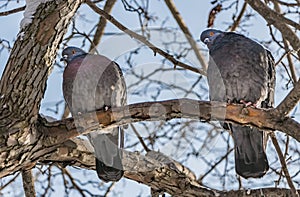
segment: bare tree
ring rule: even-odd
[[[150,187],[152,196],[166,195],[179,196],[299,196],[298,190],[300,183],[300,152],[299,148],[300,136],[299,110],[297,106],[300,96],[300,82],[298,81],[300,52],[299,26],[299,0],[284,1],[276,0],[263,1],[259,0],[225,0],[213,1],[207,9],[206,18],[194,20],[208,21],[206,27],[213,27],[220,23],[230,31],[237,31],[248,35],[257,18],[262,17],[268,29],[268,38],[258,41],[271,50],[276,60],[277,79],[276,98],[280,100],[274,109],[265,110],[234,104],[208,102],[206,79],[207,59],[207,51],[199,47],[193,32],[173,0],[156,1],[144,0],[101,0],[97,1],[85,0],[31,0],[24,6],[19,1],[13,2],[9,0],[2,2],[0,16],[7,17],[25,10],[18,34],[15,41],[0,37],[0,54],[10,53],[3,72],[0,83],[0,158],[1,196],[25,194],[27,196],[51,196],[59,190],[66,196],[79,196],[114,195],[120,185],[113,183],[105,184],[96,178],[94,156],[86,140],[82,135],[100,128],[115,127],[127,124],[123,163],[125,171],[125,179],[129,179]],[[100,109],[96,111],[96,121],[93,113],[81,115],[89,122],[81,122],[82,127],[77,127],[61,97],[57,96],[57,102],[42,104],[50,71],[54,68],[57,72],[62,73],[63,64],[55,59],[60,57],[59,51],[66,46],[75,44],[92,52],[105,51],[101,46],[109,46],[105,49],[116,50],[125,47],[113,57],[121,66],[125,76],[130,105],[105,111]],[[233,143],[229,133],[220,126],[218,121],[225,121],[252,126],[273,131],[270,136],[267,152],[271,170],[261,179],[243,179],[235,174],[233,155]],[[117,5],[123,9],[125,19],[137,17],[140,29],[129,29],[126,20],[113,16],[113,9]],[[166,16],[151,9],[151,4],[159,4],[169,10]],[[22,176],[23,191],[17,191],[13,189],[18,183]],[[89,12],[98,17],[96,22],[85,15]],[[82,23],[89,24],[90,29],[86,30]],[[224,22],[223,16],[231,17]],[[111,32],[112,26],[118,33]]]

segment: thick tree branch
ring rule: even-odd
[[[37,119],[41,100],[43,97],[46,86],[47,77],[52,67],[60,41],[67,30],[67,26],[72,17],[75,13],[82,0],[71,1],[73,0],[58,0],[56,1],[49,1],[46,3],[42,3],[37,7],[36,11],[32,17],[32,21],[28,23],[26,27],[23,27],[12,49],[11,53],[0,82],[0,134],[11,132],[17,132],[21,130],[25,130],[33,132],[31,126]]]
[[[273,24],[274,20],[276,20],[276,22],[284,23],[292,26],[299,30],[300,30],[300,24],[297,23],[285,17],[279,13],[276,12],[271,9],[265,4],[262,1],[258,0],[247,0],[252,7],[257,11],[258,11],[260,15],[261,15],[271,24]],[[262,14],[260,12],[261,10],[266,9],[267,7],[266,13]],[[272,17],[276,17],[274,18],[272,20]]]
[[[42,157],[56,151],[62,144],[69,143],[68,139],[97,130],[99,130],[99,123],[102,128],[110,128],[134,122],[143,121],[169,120],[175,118],[186,118],[197,119],[201,121],[219,120],[256,126],[263,129],[283,131],[300,142],[300,124],[288,117],[279,117],[271,110],[262,110],[249,107],[245,108],[241,105],[228,104],[224,103],[203,101],[199,101],[188,99],[180,99],[178,100],[172,100],[156,102],[139,103],[106,111],[99,111],[83,115],[78,119],[71,118],[60,121],[52,122],[48,122],[44,119],[40,118],[36,127],[40,134],[35,136],[17,133],[11,134],[0,149],[1,156],[0,159],[0,177],[3,177],[21,169],[27,168],[33,165]],[[27,138],[30,137],[28,146],[17,142],[22,138]]]
[[[44,119],[40,118],[38,122],[37,129],[40,133],[36,138],[31,145],[18,145],[11,139],[16,139],[16,134],[10,136],[6,146],[0,148],[1,155],[0,160],[0,177],[6,176],[12,173],[35,165],[36,162],[61,162],[65,164],[87,168],[94,169],[94,155],[82,139],[67,140],[73,137],[99,129],[99,119],[101,128],[111,128],[120,125],[144,120],[151,121],[166,119],[166,121],[175,118],[187,118],[198,119],[199,121],[220,120],[224,120],[239,123],[254,125],[266,129],[280,129],[292,136],[299,141],[300,137],[299,131],[300,125],[296,122],[289,118],[277,119],[277,116],[272,116],[271,110],[262,110],[249,107],[245,108],[241,105],[236,105],[223,103],[191,100],[189,99],[180,99],[174,100],[133,104],[122,108],[115,108],[108,111],[99,111],[88,114],[82,115],[82,118],[75,120],[71,118],[60,121],[52,122],[48,122]],[[225,195],[226,193],[202,187],[196,179],[195,175],[188,169],[177,162],[159,153],[150,151],[144,156],[138,153],[133,153],[124,151],[124,168],[126,171],[125,176],[131,179],[145,184],[155,189],[160,189],[175,196],[206,196]],[[229,194],[235,195],[241,194],[239,190]],[[273,192],[275,189],[265,189],[262,191]],[[290,190],[284,190],[284,193],[290,193]],[[255,189],[252,194],[257,194]]]
[[[243,196],[246,194],[251,197],[263,195],[268,196],[276,195],[289,196],[292,194],[290,190],[277,188],[266,188],[254,190],[222,191],[220,191],[204,187],[197,181],[195,176],[189,169],[177,162],[158,152],[151,151],[145,155],[124,151],[123,154],[123,166],[125,170],[125,177],[143,184],[147,185],[157,191],[166,192],[173,196],[187,196],[191,197],[206,196]],[[66,164],[70,163],[71,165],[94,170],[95,169],[94,156],[86,147],[82,139],[74,139],[72,143],[78,146],[67,144],[63,147],[59,148],[60,150],[46,158],[43,162],[53,162]]]
[[[136,33],[130,30],[126,27],[120,23],[112,16],[107,13],[98,7],[93,3],[89,0],[86,0],[86,2],[94,11],[102,16],[107,20],[109,21],[119,29],[127,34],[131,37],[136,39],[144,44],[150,48],[154,53],[155,56],[157,52],[158,53],[167,59],[174,64],[175,67],[178,66],[182,67],[188,70],[204,75],[206,75],[206,73],[204,71],[194,67],[188,65],[175,59],[173,56],[164,51],[160,49],[150,42],[143,36]]]
[[[259,127],[260,128],[270,130],[279,130],[291,136],[300,142],[300,124],[289,117],[278,116],[278,114],[274,109],[270,110],[257,109],[252,107],[244,108],[243,105],[229,104],[217,102],[200,101],[188,99],[177,99],[173,100],[132,104],[128,106],[112,109],[105,112],[101,110],[93,113],[83,115],[81,119],[75,120],[71,118],[51,123],[44,121],[40,122],[39,129],[49,136],[56,136],[58,138],[56,143],[60,143],[69,138],[77,136],[81,134],[91,132],[99,128],[99,121],[102,128],[110,128],[130,123],[141,121],[155,121],[163,119],[167,121],[176,118],[184,118],[197,119],[200,121],[206,121],[215,120],[226,121]],[[77,127],[76,125],[81,125]]]
[[[10,173],[23,170],[23,179],[29,192],[34,189],[30,183],[30,174],[26,171],[33,167],[37,158],[43,154],[43,150],[39,149],[44,146],[38,141],[42,135],[37,132],[36,125],[41,101],[45,92],[47,77],[52,67],[53,62],[56,56],[56,52],[61,41],[67,29],[68,24],[81,3],[81,0],[57,0],[55,1],[36,1],[30,5],[39,4],[36,9],[28,7],[31,12],[26,14],[34,14],[23,21],[21,30],[13,47],[0,82],[0,154],[1,156],[0,173],[2,177]],[[38,156],[34,159],[30,159],[32,155]],[[52,146],[52,150],[57,149]],[[35,150],[40,150],[35,154]]]

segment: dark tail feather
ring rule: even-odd
[[[113,181],[117,181],[121,179],[124,173],[123,169],[122,160],[122,152],[124,136],[121,129],[121,136],[119,133],[119,128],[112,129],[110,134],[104,134],[101,132],[94,132],[89,134],[88,136],[94,146],[95,150],[96,162],[96,170],[99,178],[106,182]],[[120,139],[120,143],[121,147],[119,145],[119,141]]]
[[[96,170],[99,178],[104,181],[106,182],[113,181],[119,181],[122,177],[124,173],[124,171],[123,170],[114,168],[106,165],[101,161],[96,158]]]
[[[231,125],[231,129],[233,136],[235,144],[235,164],[236,172],[241,176],[245,178],[251,178],[249,177],[257,178],[261,177],[265,175],[269,168],[267,157],[265,152],[264,141],[264,133],[255,128],[247,126]]]

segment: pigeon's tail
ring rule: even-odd
[[[113,181],[119,181],[122,177],[124,173],[124,171],[120,169],[115,168],[104,164],[105,163],[101,161],[96,158],[96,170],[99,178],[104,181],[106,182]]]
[[[120,145],[118,144],[119,142],[119,128],[114,128],[110,134],[101,134],[93,132],[94,133],[89,134],[89,137],[95,149],[96,163],[96,170],[99,178],[104,181],[106,182],[113,181],[117,181],[121,179],[124,173],[123,169],[122,160],[122,149],[121,149],[123,145],[123,133],[121,133],[120,141],[121,141]]]
[[[256,128],[250,127],[248,126],[230,125],[234,140],[235,144],[235,164],[236,172],[241,176],[245,178],[251,178],[249,177],[257,178],[261,177],[265,175],[269,168],[267,157],[265,152],[264,139],[264,132],[260,131]]]

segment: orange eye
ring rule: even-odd
[[[72,54],[75,54],[77,52],[74,50],[72,50]]]
[[[214,35],[214,32],[209,32],[209,35],[212,36]]]

